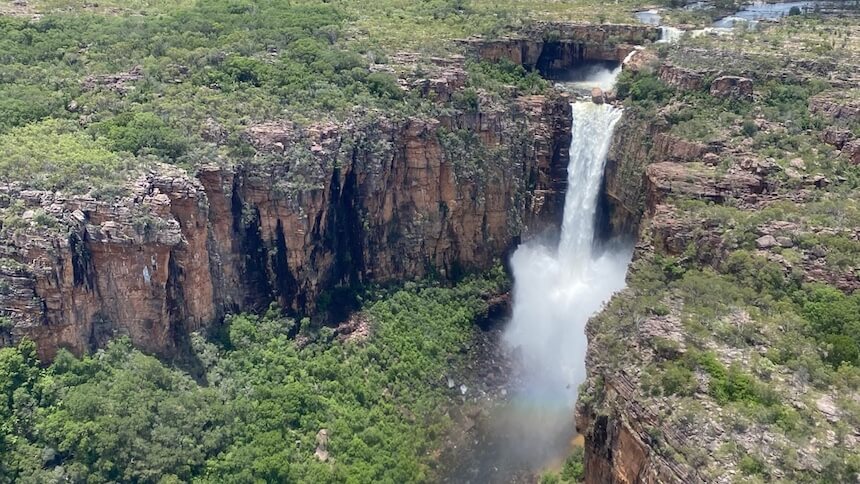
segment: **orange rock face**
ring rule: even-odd
[[[205,165],[193,176],[173,167],[161,167],[137,180],[130,196],[113,205],[83,197],[69,198],[45,192],[22,192],[14,195],[56,216],[64,225],[62,230],[26,229],[0,246],[0,313],[15,323],[4,338],[8,344],[27,336],[37,342],[42,357],[49,360],[61,346],[81,354],[118,335],[126,335],[140,348],[160,355],[174,355],[190,332],[218,321],[226,312],[262,309],[274,301],[293,314],[313,313],[325,304],[338,304],[331,294],[367,283],[419,278],[432,273],[445,277],[490,266],[524,235],[541,230],[560,216],[569,144],[569,105],[566,96],[518,98],[509,107],[488,109],[436,119],[389,119],[372,113],[337,125],[325,124],[301,129],[289,123],[269,123],[248,128],[245,138],[258,152],[254,159],[231,168]]]
[[[523,66],[530,70],[536,69],[545,74],[550,74],[570,68],[580,61],[622,61],[637,45],[658,40],[660,35],[659,30],[653,26],[635,25],[600,25],[557,22],[535,23],[533,30],[523,32],[515,37],[496,39],[470,39],[463,41],[466,47],[481,59],[494,60],[506,60]]]

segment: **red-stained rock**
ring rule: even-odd
[[[753,95],[753,83],[751,79],[735,76],[722,76],[717,78],[711,83],[710,90],[710,94],[715,97],[740,99],[747,100],[751,100]]]
[[[30,206],[53,214],[70,228],[54,231],[32,227],[0,243],[0,260],[18,261],[0,270],[0,282],[11,289],[0,292],[0,314],[12,318],[11,343],[25,337],[33,339],[47,362],[61,346],[80,354],[122,333],[143,350],[162,355],[174,355],[186,334],[217,321],[228,311],[265,309],[273,299],[290,312],[313,312],[320,294],[334,287],[423,277],[431,271],[442,276],[455,276],[463,270],[489,268],[518,238],[552,224],[562,211],[569,143],[570,107],[567,96],[529,96],[516,99],[507,107],[493,107],[445,118],[390,119],[370,112],[339,124],[325,123],[303,128],[288,122],[271,122],[249,127],[243,136],[257,150],[256,160],[229,169],[205,164],[194,177],[174,167],[161,166],[133,181],[130,196],[113,205],[89,198],[28,191],[13,194]],[[469,149],[495,154],[473,167],[441,140],[455,131],[469,133]]]
[[[660,66],[658,75],[661,80],[667,84],[678,89],[686,91],[695,91],[704,89],[704,74],[692,70],[680,67],[668,63]]]

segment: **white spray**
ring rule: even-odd
[[[505,405],[497,409],[482,423],[481,442],[467,469],[457,469],[453,482],[511,482],[513,475],[523,472],[536,473],[558,466],[568,453],[575,433],[573,417],[578,385],[585,379],[584,357],[587,344],[584,329],[587,321],[613,293],[624,286],[626,270],[632,256],[632,246],[620,246],[600,251],[595,248],[596,217],[606,157],[615,126],[623,111],[608,104],[572,103],[572,134],[567,188],[561,234],[558,243],[551,247],[535,242],[523,244],[515,252],[511,261],[514,279],[513,314],[503,336],[505,343],[520,355],[522,366],[517,372],[524,380]]]
[[[532,397],[541,399],[535,403],[539,406],[570,408],[575,401],[577,387],[585,378],[584,360],[586,345],[584,331],[585,323],[615,291],[623,288],[626,268],[630,258],[630,250],[595,252],[595,219],[606,156],[615,125],[623,111],[610,105],[581,102],[572,105],[573,123],[568,182],[561,236],[556,249],[536,244],[527,244],[518,248],[512,259],[515,286],[514,291],[513,317],[505,333],[505,341],[521,351],[529,381],[528,389]]]

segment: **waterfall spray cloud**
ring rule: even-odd
[[[621,116],[621,110],[610,105],[581,102],[572,105],[573,123],[568,183],[560,241],[556,248],[529,244],[519,247],[512,259],[515,285],[513,317],[505,335],[505,342],[521,350],[527,370],[534,366],[535,380],[550,378],[557,380],[546,384],[565,388],[557,394],[562,401],[571,402],[575,401],[575,388],[570,388],[584,379],[585,322],[613,292],[623,287],[627,262],[622,254],[610,251],[598,256],[595,252],[595,217],[606,156],[614,127]]]
[[[584,358],[587,344],[584,329],[588,320],[614,292],[623,288],[626,271],[632,252],[630,247],[616,248],[599,252],[595,250],[595,220],[605,161],[614,128],[621,116],[621,110],[612,106],[583,102],[572,104],[573,124],[568,183],[561,236],[556,248],[536,243],[526,244],[518,248],[511,260],[515,280],[513,314],[503,341],[520,352],[526,383],[521,392],[512,399],[512,410],[521,425],[530,429],[531,435],[518,441],[518,452],[525,455],[550,458],[567,447],[558,448],[559,442],[573,437],[573,409],[578,385],[585,379]]]

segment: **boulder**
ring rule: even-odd
[[[850,162],[855,165],[860,165],[860,139],[855,139],[845,144],[842,149],[843,154],[847,157]]]
[[[828,127],[821,133],[820,137],[822,141],[835,147],[841,150],[847,142],[848,143],[852,138],[852,134],[850,130],[844,129],[840,129],[832,127]]]
[[[751,100],[753,95],[753,83],[751,79],[737,76],[722,76],[715,79],[710,86],[710,94],[715,97],[726,98],[731,98],[747,100]]]
[[[660,67],[659,74],[659,78],[667,84],[677,89],[684,91],[694,91],[703,89],[704,75],[698,72],[669,64],[665,64]]]
[[[771,235],[765,235],[760,237],[756,240],[756,244],[757,248],[762,249],[768,249],[775,246],[779,245],[777,239]]]
[[[783,236],[779,236],[781,237],[776,237],[776,241],[780,247],[787,248],[791,248],[794,244],[791,238]]]
[[[592,101],[596,104],[602,104],[605,102],[605,98],[604,93],[602,89],[598,87],[594,87],[591,91],[591,95]]]
[[[328,433],[328,429],[321,429],[316,436],[316,442],[317,446],[314,454],[317,459],[323,462],[327,461],[329,457],[329,454],[327,450],[327,445],[329,440]]]

